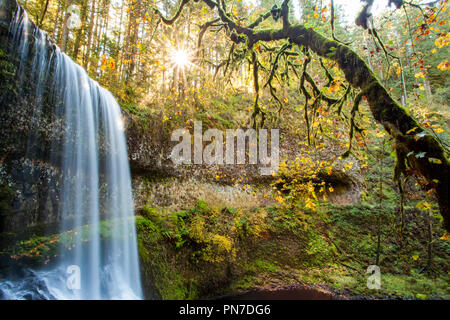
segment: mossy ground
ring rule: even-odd
[[[380,263],[382,278],[381,290],[369,290],[366,285],[368,277],[365,273],[367,266],[375,263],[376,242],[372,219],[376,219],[377,211],[366,205],[344,207],[322,206],[319,211],[301,215],[289,210],[273,207],[244,210],[213,207],[201,201],[194,209],[178,212],[163,212],[153,208],[145,207],[137,221],[140,254],[145,272],[151,279],[160,299],[193,299],[233,294],[248,290],[266,288],[280,288],[298,283],[325,284],[337,289],[368,296],[381,296],[419,298],[450,298],[448,278],[450,249],[448,242],[441,240],[434,243],[433,273],[418,273],[426,263],[426,246],[419,227],[412,223],[408,224],[407,231],[410,236],[407,242],[400,242],[397,234],[392,234],[390,224],[385,224],[382,230],[382,253]]]

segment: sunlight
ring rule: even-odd
[[[174,50],[171,55],[171,59],[174,65],[179,68],[181,69],[185,69],[190,63],[190,57],[189,53],[185,50],[181,49],[176,49],[178,50]]]

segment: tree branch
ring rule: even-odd
[[[167,25],[171,25],[177,20],[181,13],[185,5],[186,5],[191,1],[189,0],[182,0],[180,5],[174,16],[171,18],[165,18],[163,14],[157,9],[155,8],[153,9],[155,13],[159,15],[162,21]]]
[[[300,47],[308,48],[320,56],[336,61],[344,73],[346,79],[352,87],[365,90],[368,103],[372,114],[377,121],[395,138],[398,152],[406,154],[409,166],[421,174],[428,182],[428,188],[435,188],[441,213],[444,219],[445,228],[450,231],[450,205],[449,200],[450,164],[445,155],[444,149],[438,141],[430,133],[419,137],[413,131],[418,129],[426,133],[426,132],[413,117],[393,99],[361,57],[347,46],[334,40],[328,39],[311,28],[307,28],[302,25],[290,25],[284,24],[282,29],[270,29],[257,31],[237,25],[225,12],[222,7],[212,0],[201,0],[211,8],[217,8],[219,16],[228,27],[230,31],[234,31],[238,35],[244,35],[248,38],[249,46],[258,41],[272,41],[284,39],[289,39]],[[367,4],[363,10],[366,14],[360,15],[358,23],[367,24],[367,19],[370,15],[370,5],[374,0],[366,0]],[[425,153],[426,157],[415,157],[420,153]],[[306,75],[302,74],[303,88]],[[440,161],[429,161],[433,158]],[[307,63],[303,65],[305,72]],[[189,0],[183,0],[183,4]]]

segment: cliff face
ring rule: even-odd
[[[177,129],[177,125],[164,120],[164,116],[158,113],[155,107],[155,111],[146,117],[135,114],[130,114],[124,111],[125,124],[130,163],[133,179],[135,206],[138,209],[147,204],[153,207],[162,207],[174,209],[182,209],[191,207],[201,200],[208,200],[219,205],[235,207],[258,206],[264,206],[270,203],[271,197],[266,197],[273,191],[271,185],[280,177],[266,176],[260,174],[260,165],[238,165],[212,165],[200,164],[175,165],[170,157],[172,150],[178,142],[171,142],[172,132]],[[338,146],[332,146],[314,154],[314,161],[328,161],[333,162],[333,168],[331,176],[327,173],[321,174],[318,178],[332,186],[337,191],[326,196],[334,203],[341,205],[353,204],[359,202],[361,191],[364,185],[364,180],[361,169],[355,159],[341,160],[332,160],[345,152]],[[305,154],[302,150],[302,138],[283,133],[283,137],[280,141],[280,159],[293,160],[297,157],[311,157],[311,154]],[[347,161],[356,164],[350,169],[346,168]],[[209,144],[204,142],[204,148]],[[212,128],[202,128],[206,130]]]
[[[11,22],[18,9],[17,1],[10,1],[2,0],[0,4],[0,135],[0,201],[1,205],[0,220],[0,233],[21,231],[28,227],[51,223],[57,221],[60,205],[58,188],[61,178],[57,157],[51,158],[49,149],[57,150],[60,144],[63,131],[61,118],[56,115],[57,103],[51,97],[52,86],[47,82],[41,89],[33,79],[32,61],[28,58],[23,60],[15,53],[18,49],[17,44],[12,38]],[[36,49],[33,43],[28,43],[21,48],[24,56],[31,55]],[[48,46],[40,49],[47,50],[53,50],[52,45],[48,41]],[[41,98],[37,99],[35,94],[38,90],[43,93]],[[50,64],[48,72],[52,72]]]

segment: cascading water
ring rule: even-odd
[[[0,297],[11,299],[37,298],[44,299],[142,299],[130,173],[120,108],[112,95],[90,78],[84,70],[48,41],[46,34],[34,26],[23,9],[18,7],[9,27],[9,36],[16,57],[20,58],[18,77],[21,84],[27,70],[27,61],[31,68],[31,78],[35,80],[33,120],[34,127],[30,128],[26,151],[26,158],[33,159],[38,152],[35,147],[40,140],[36,138],[43,111],[41,107],[46,91],[50,91],[56,105],[55,118],[62,118],[64,131],[62,140],[52,142],[49,158],[55,163],[59,163],[63,177],[59,185],[61,206],[59,215],[60,231],[70,235],[70,245],[60,249],[67,252],[62,255],[57,265],[49,269],[36,271],[28,270],[21,280],[0,282]],[[80,282],[76,287],[68,285],[68,270],[79,270]]]

